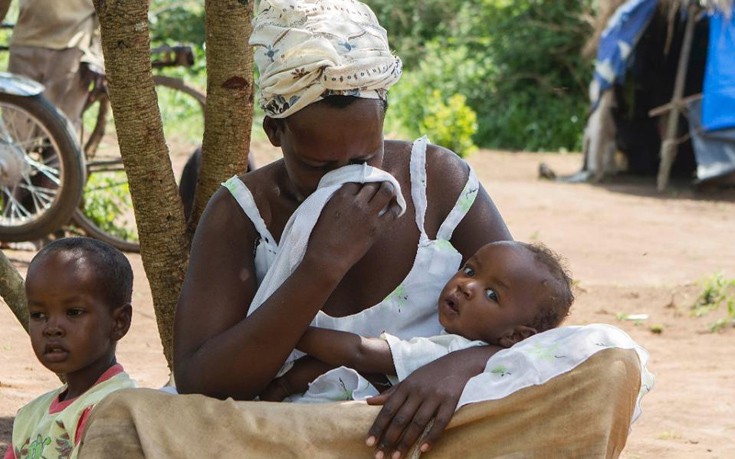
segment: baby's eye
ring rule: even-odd
[[[67,315],[71,317],[76,317],[81,315],[84,314],[84,310],[79,308],[72,308],[67,311]]]
[[[499,301],[498,300],[498,296],[496,292],[492,289],[486,289],[485,293],[487,298],[495,302]]]
[[[466,275],[471,277],[474,276],[475,272],[473,268],[469,266],[466,266],[462,268],[462,272]]]

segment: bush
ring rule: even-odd
[[[404,49],[403,40],[412,43],[427,36],[429,41],[420,45],[421,57],[407,61],[405,78],[391,92],[391,108],[394,118],[388,126],[402,125],[410,133],[417,132],[425,115],[425,105],[435,90],[439,91],[445,104],[454,94],[464,95],[467,104],[477,115],[477,129],[472,142],[483,147],[532,150],[581,149],[583,119],[588,107],[586,86],[591,74],[591,63],[580,56],[581,48],[589,32],[589,25],[581,19],[590,7],[590,1],[553,0],[470,0],[456,5],[444,25],[434,28],[423,26],[399,31],[398,41],[394,40],[393,30],[388,29],[392,41],[399,50]],[[434,2],[428,2],[434,9],[439,8]]]
[[[451,89],[433,83],[427,73],[414,73],[406,72],[399,83],[390,90],[389,97],[390,106],[386,119],[386,130],[393,135],[412,139],[426,134],[432,142],[450,149],[464,157],[477,149],[471,137],[477,132],[477,115],[467,104],[465,96]]]

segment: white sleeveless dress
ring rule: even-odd
[[[437,300],[442,288],[448,280],[460,267],[462,256],[449,242],[454,230],[474,202],[479,186],[475,174],[470,170],[469,178],[454,207],[440,227],[435,239],[430,239],[424,228],[424,220],[427,206],[426,187],[426,151],[427,139],[423,137],[414,142],[410,160],[411,193],[416,211],[415,220],[420,233],[414,264],[405,279],[382,302],[355,314],[343,317],[333,317],[320,311],[312,322],[313,326],[349,331],[366,336],[379,336],[383,331],[403,339],[409,339],[416,336],[429,336],[438,334],[441,330],[437,315]],[[255,261],[256,277],[259,283],[263,281],[265,275],[272,266],[279,250],[279,246],[265,225],[251,194],[239,178],[234,177],[223,184],[228,188],[252,222],[260,237],[255,250]]]
[[[386,333],[402,340],[438,335],[442,332],[437,315],[437,299],[445,283],[460,267],[462,256],[450,243],[452,233],[474,202],[479,188],[478,180],[471,168],[468,180],[450,213],[440,227],[435,239],[430,239],[425,231],[424,222],[427,205],[426,188],[426,137],[414,141],[410,162],[411,193],[416,211],[415,219],[420,235],[414,264],[405,279],[381,302],[356,314],[343,317],[332,317],[320,310],[312,322],[314,326],[348,331],[365,336],[377,336]],[[508,349],[501,350],[489,359],[484,372],[469,380],[459,401],[457,409],[469,403],[499,399],[526,387],[542,384],[557,376],[570,371],[599,351],[612,347],[635,350],[641,363],[641,386],[632,420],[640,415],[640,400],[653,386],[654,377],[647,369],[648,353],[619,328],[605,324],[592,324],[583,326],[564,326],[535,335]],[[279,252],[279,246],[265,225],[250,192],[238,177],[233,177],[223,184],[231,193],[253,223],[259,235],[255,250],[255,270],[259,285],[273,266]],[[361,399],[374,394],[374,389],[353,370],[341,367],[318,378],[312,385],[319,383],[317,387],[312,387],[305,397],[293,397],[293,401],[320,402],[338,399]],[[304,354],[294,350],[279,374],[286,371],[294,360]]]

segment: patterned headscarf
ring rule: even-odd
[[[261,0],[253,25],[253,31],[249,43],[255,47],[255,62],[259,70],[260,105],[271,118],[284,118],[329,95],[348,95],[362,98],[385,99],[387,90],[401,77],[401,60],[390,52],[385,29],[380,26],[375,15],[367,5],[355,0]]]

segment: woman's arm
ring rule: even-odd
[[[390,457],[397,450],[403,457],[417,441],[421,441],[421,452],[427,452],[437,440],[453,416],[460,397],[468,380],[483,371],[488,359],[502,348],[495,346],[481,346],[453,352],[419,368],[400,383],[375,397],[370,398],[366,401],[372,405],[384,405],[368,432],[367,445],[373,446],[386,457]],[[425,437],[419,438],[431,420],[432,425]]]
[[[176,312],[174,327],[174,368],[177,387],[181,393],[198,393],[221,398],[251,399],[258,395],[273,378],[313,318],[324,304],[349,268],[360,259],[398,214],[397,205],[381,215],[395,195],[388,184],[347,184],[338,191],[324,209],[315,227],[303,260],[288,279],[251,316],[246,315],[257,288],[253,254],[257,236],[254,228],[228,191],[221,189],[213,196],[204,212],[192,243],[191,257]]]
[[[297,349],[334,366],[346,366],[362,373],[374,373],[395,375],[396,372],[388,342],[379,338],[363,337],[353,333],[321,328],[309,327],[297,344]]]

